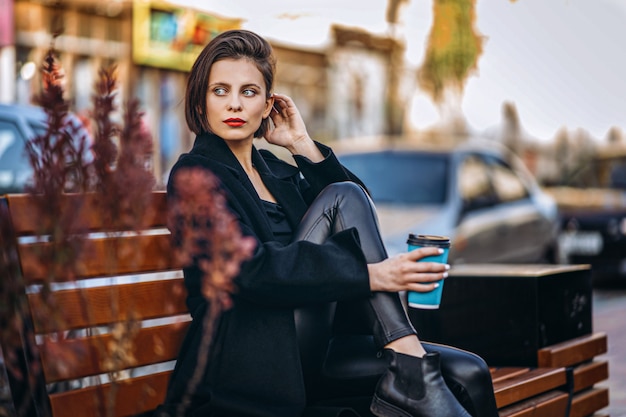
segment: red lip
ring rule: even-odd
[[[230,118],[223,121],[226,124],[231,127],[238,127],[242,126],[246,123],[244,120],[236,118]]]

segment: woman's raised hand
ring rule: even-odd
[[[323,157],[308,134],[305,124],[298,109],[292,99],[286,95],[274,93],[274,105],[270,115],[275,127],[269,131],[265,136],[267,142],[275,145],[284,147],[294,154],[306,156],[313,161],[317,162],[323,159]]]
[[[432,247],[424,247],[406,253],[402,253],[384,260],[378,263],[368,264],[368,268],[370,279],[370,287],[371,291],[382,291],[393,292],[406,291],[427,292],[433,290],[438,285],[433,281],[437,281],[447,277],[447,272],[450,265],[433,262],[416,262],[427,256],[435,256],[440,254],[440,249]]]
[[[300,141],[310,140],[306,127],[298,109],[292,99],[285,95],[273,93],[274,103],[270,116],[274,124],[274,128],[266,136],[266,140],[270,143],[288,148]]]

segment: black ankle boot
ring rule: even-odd
[[[423,358],[419,358],[398,353],[386,348],[383,353],[390,358],[390,365],[379,381],[370,408],[371,412],[378,417],[471,417],[469,413],[463,408],[446,385],[440,372],[439,353],[428,353]]]

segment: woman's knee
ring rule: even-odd
[[[318,213],[323,212],[332,228],[332,233],[354,227],[358,230],[361,247],[368,263],[378,262],[387,257],[386,251],[381,238],[376,210],[372,201],[366,192],[360,185],[353,182],[339,182],[327,186],[318,197],[309,210]]]
[[[368,198],[368,197],[365,191],[359,184],[349,181],[344,181],[330,184],[322,190],[321,194],[325,195],[329,194],[336,197],[346,197],[350,199],[361,198]]]
[[[447,384],[455,396],[468,412],[475,417],[497,417],[498,413],[493,388],[492,380],[488,365],[480,356],[460,349],[442,345],[423,343],[426,351],[439,351],[441,360],[441,372]]]
[[[441,370],[445,377],[456,380],[466,387],[477,386],[491,386],[491,374],[488,366],[484,360],[479,356],[473,353],[460,349],[443,345],[428,343],[424,343],[424,346],[427,351],[436,351],[440,353],[441,361]]]
[[[351,216],[358,216],[365,215],[370,216],[375,215],[374,205],[370,197],[361,185],[354,182],[347,181],[330,184],[321,192],[322,199],[328,201],[329,197],[336,203],[332,204],[341,211],[349,212]]]

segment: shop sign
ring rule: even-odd
[[[132,43],[133,55],[133,60],[136,64],[184,71],[189,71],[193,63],[204,46],[214,37],[225,30],[241,28],[241,19],[226,18],[177,5],[162,2],[140,1],[135,0],[133,4],[133,39]]]

